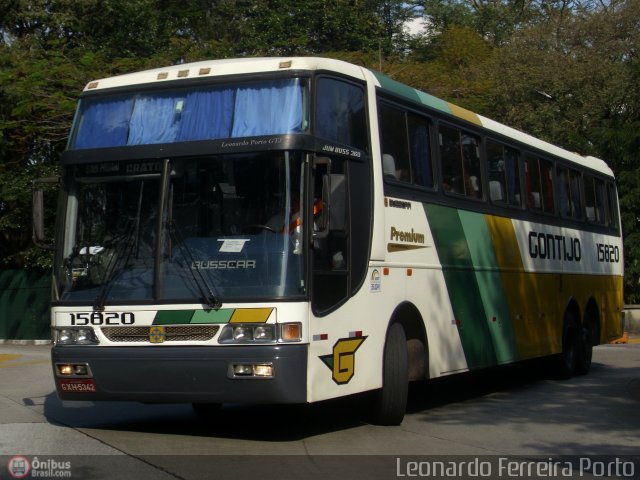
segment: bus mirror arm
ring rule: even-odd
[[[44,213],[44,193],[43,184],[55,184],[59,183],[59,177],[55,176],[56,177],[50,177],[35,179],[32,183],[32,237],[34,244],[40,248],[47,250],[54,250],[55,246],[51,243],[46,243],[45,238]]]

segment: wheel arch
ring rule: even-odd
[[[406,301],[398,305],[392,313],[388,328],[395,323],[400,323],[404,329],[407,342],[409,381],[420,380],[428,377],[429,371],[429,355],[428,340],[423,318],[418,309],[413,303]]]
[[[573,327],[579,329],[582,324],[581,319],[582,319],[580,307],[578,301],[574,297],[570,297],[567,302],[564,309],[563,316],[563,328],[562,332],[563,337],[568,327]]]

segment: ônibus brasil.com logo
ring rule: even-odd
[[[12,478],[22,479],[27,477],[32,478],[71,478],[71,462],[58,460],[50,458],[44,459],[40,459],[36,456],[30,460],[23,456],[19,455],[11,458],[7,464],[7,470]]]
[[[29,460],[23,456],[14,456],[8,461],[7,467],[9,474],[14,478],[24,478],[30,473],[31,467]]]

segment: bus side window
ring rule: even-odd
[[[337,79],[322,77],[318,79],[316,91],[317,104],[316,115],[316,134],[325,139],[352,146],[364,151],[369,151],[368,130],[365,111],[364,91],[360,86]]]
[[[396,180],[404,182],[411,182],[411,170],[409,162],[409,154],[407,132],[407,124],[405,111],[399,109],[391,106],[383,102],[379,102],[379,124],[384,174],[386,180]]]
[[[552,162],[540,158],[541,185],[543,194],[543,209],[545,213],[555,213],[554,200],[553,175],[553,166]]]
[[[527,156],[525,159],[525,175],[527,194],[527,206],[530,210],[537,211],[542,211],[541,193],[540,174],[538,160],[536,157]]]
[[[583,214],[581,191],[582,178],[579,172],[561,167],[557,168],[558,177],[559,207],[561,216],[568,218],[581,219]]]
[[[584,175],[584,183],[585,205],[585,217],[588,222],[593,223],[597,222],[597,209],[595,203],[596,200],[595,195],[595,178],[589,175]]]
[[[565,218],[570,216],[570,194],[569,175],[567,169],[558,167],[557,172],[558,179],[558,183],[559,211],[561,216]]]
[[[619,224],[618,221],[618,211],[617,196],[615,187],[612,183],[608,182],[607,183],[608,210],[607,213],[607,225],[617,229]]]
[[[505,203],[514,206],[520,206],[521,199],[520,190],[520,181],[518,161],[518,151],[491,140],[487,140],[486,146],[489,177],[489,195],[492,202],[497,203]]]
[[[595,179],[595,202],[597,219],[597,223],[603,225],[606,223],[605,212],[605,185],[603,180],[599,179]]]
[[[578,219],[582,219],[582,213],[583,209],[582,204],[581,189],[582,183],[582,177],[580,173],[574,170],[570,170],[569,175],[571,190],[571,196],[572,214],[573,218]]]
[[[408,122],[410,150],[411,152],[411,166],[414,184],[429,188],[433,188],[433,167],[432,163],[429,136],[429,121],[423,117],[410,113],[407,118]]]
[[[605,204],[604,181],[590,175],[584,174],[584,181],[585,205],[585,217],[588,222],[604,225],[606,221],[605,216]]]
[[[440,125],[439,132],[443,187],[444,191],[458,194],[473,198],[482,199],[482,182],[479,150],[480,146],[480,139],[476,136],[456,128]]]

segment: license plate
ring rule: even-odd
[[[59,381],[60,390],[64,392],[79,393],[96,393],[96,388],[95,381],[92,379],[63,379]]]

